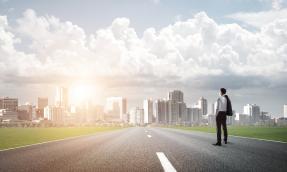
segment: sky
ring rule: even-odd
[[[165,98],[169,90],[178,89],[184,91],[186,104],[191,107],[201,95],[208,99],[209,105],[217,99],[219,87],[226,87],[237,112],[241,113],[245,104],[249,103],[261,105],[261,110],[269,112],[277,118],[283,115],[283,104],[287,104],[287,0],[133,0],[87,0],[83,1],[77,0],[46,1],[32,0],[0,0],[0,96],[18,97],[21,103],[30,102],[35,104],[38,96],[48,97],[53,102],[56,86],[82,85],[82,88],[90,88],[90,95],[95,103],[104,104],[106,96],[127,96],[129,108],[142,105],[143,98]]]

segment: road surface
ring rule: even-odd
[[[270,172],[281,171],[287,171],[287,144],[234,137],[230,137],[230,143],[219,147],[211,145],[215,142],[215,134],[211,134],[199,132],[193,132],[173,129],[146,127],[133,127],[129,128],[72,139],[48,143],[10,150],[0,152],[0,171],[6,172],[15,171],[19,172],[24,171],[30,172],[35,171],[43,172],[70,171],[122,171],[126,172],[131,171],[208,171],[266,171]]]

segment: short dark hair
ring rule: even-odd
[[[226,94],[226,89],[224,88],[220,88],[220,90],[222,94]]]

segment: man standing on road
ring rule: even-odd
[[[232,116],[232,110],[231,103],[228,96],[226,94],[226,90],[225,88],[221,88],[220,91],[220,97],[217,99],[216,104],[216,111],[215,109],[216,114],[216,118],[217,136],[217,143],[213,144],[216,146],[221,146],[221,126],[222,126],[224,134],[224,143],[227,144],[227,135],[228,137],[226,122],[227,115],[230,116]]]

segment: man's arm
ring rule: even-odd
[[[214,103],[216,103],[215,108],[215,116],[217,116],[219,108],[219,97],[216,102]]]

